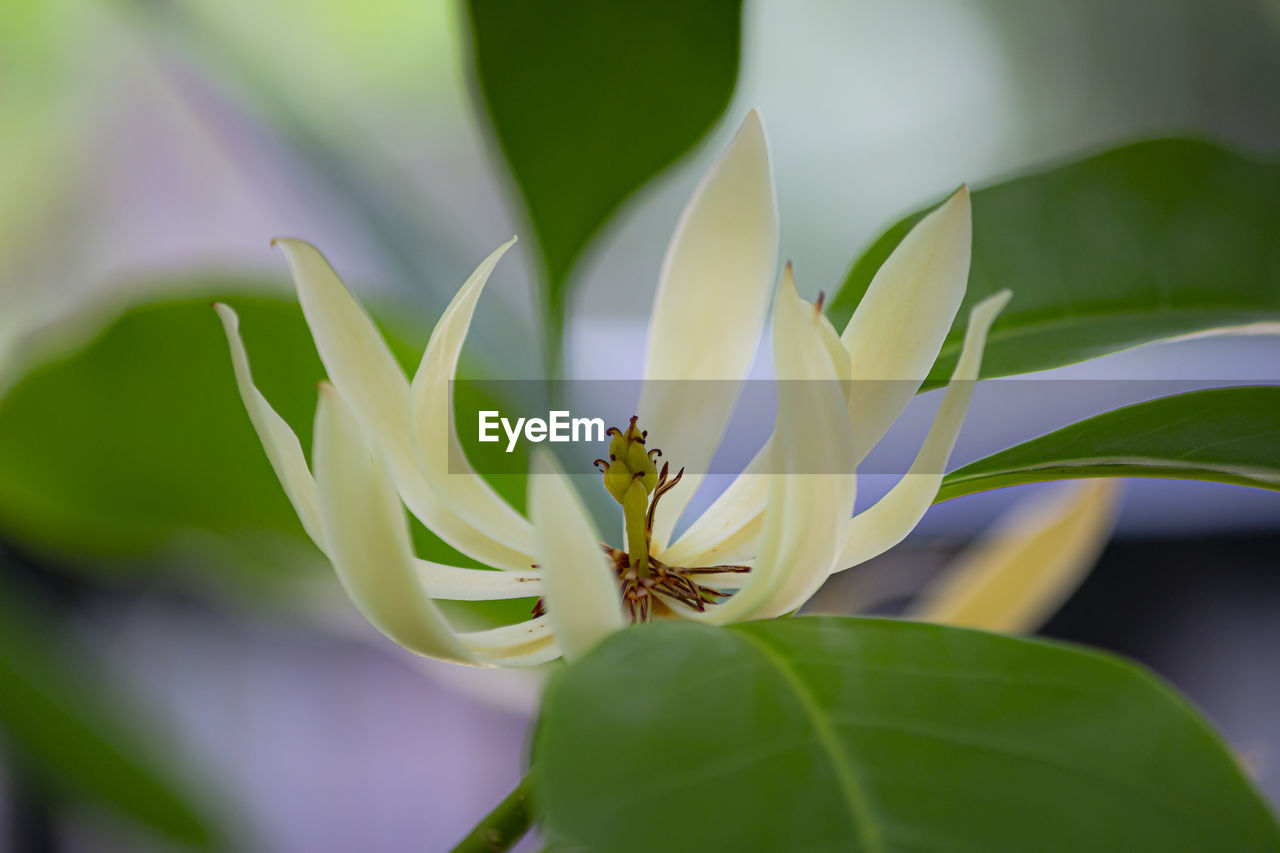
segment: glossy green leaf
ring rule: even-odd
[[[189,801],[171,772],[156,764],[159,744],[145,744],[140,734],[121,715],[118,700],[88,683],[82,667],[73,670],[42,624],[33,619],[30,604],[0,582],[0,734],[26,768],[60,792],[93,801],[172,840],[203,849],[215,849],[212,825],[205,814]]]
[[[1280,850],[1280,827],[1221,740],[1187,703],[1140,668],[1110,656],[1056,644],[905,621],[841,618],[792,618],[719,629],[685,623],[655,623],[621,632],[556,677],[545,699],[534,748],[534,791],[553,848],[608,851],[694,850],[915,851],[1161,851]]]
[[[1280,386],[1256,386],[1203,390],[1147,401],[1098,415],[968,464],[946,475],[938,495],[938,501],[986,490],[1032,482],[1087,477],[1152,477],[1203,480],[1280,490]]]
[[[728,104],[738,72],[741,0],[709,0],[697,3],[666,0],[642,3],[602,3],[591,0],[504,2],[500,0],[469,0],[474,76],[496,139],[525,203],[538,241],[545,287],[544,297],[553,348],[557,346],[567,303],[569,273],[589,240],[628,196],[687,151],[708,132]]]
[[[946,382],[959,351],[969,306],[1003,287],[1012,289],[1014,298],[992,328],[983,362],[982,376],[1008,375],[1060,366],[1145,343],[1192,332],[1280,320],[1280,164],[1252,160],[1206,142],[1170,139],[1131,145],[1055,169],[977,190],[972,194],[974,242],[968,293],[927,384],[931,387]],[[892,225],[855,263],[829,311],[838,328],[850,316],[882,262],[924,211]]]

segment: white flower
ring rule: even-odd
[[[275,471],[313,542],[328,556],[353,603],[388,637],[416,653],[463,663],[526,666],[580,654],[631,619],[661,616],[721,623],[782,615],[798,608],[832,573],[868,560],[903,540],[931,504],[970,401],[988,329],[1010,296],[1002,291],[972,308],[964,344],[937,416],[910,471],[877,504],[852,517],[856,467],[899,415],[930,371],[964,295],[970,256],[970,199],[963,188],[917,225],[880,269],[843,334],[797,293],[788,267],[775,294],[778,222],[767,145],[759,117],[752,111],[682,214],[663,266],[649,331],[644,377],[647,381],[638,407],[640,423],[685,474],[660,477],[637,430],[615,433],[605,481],[624,509],[624,537],[610,542],[599,537],[573,486],[549,455],[537,455],[529,481],[530,520],[521,516],[468,467],[454,430],[450,386],[480,292],[511,240],[482,262],[439,319],[416,374],[409,383],[369,318],[316,249],[300,240],[280,239],[329,382],[321,385],[313,448],[314,478],[295,435],[254,386],[234,311],[219,304],[241,396]],[[675,522],[710,464],[757,347],[771,297],[775,372],[780,381],[776,432],[742,475],[672,543]],[[519,624],[481,631],[455,631],[435,599],[481,600],[541,596],[546,610]],[[402,505],[457,551],[499,571],[446,566],[414,557]]]

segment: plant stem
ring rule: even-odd
[[[534,818],[531,802],[531,784],[527,775],[509,795],[478,823],[472,831],[454,848],[453,853],[501,853],[513,847],[531,828]]]

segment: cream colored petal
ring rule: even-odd
[[[473,471],[457,438],[451,387],[464,341],[470,326],[476,303],[492,271],[501,257],[514,242],[514,237],[487,257],[466,281],[437,322],[411,387],[413,433],[417,460],[429,487],[438,495],[445,495],[453,512],[482,533],[523,553],[532,552],[532,529],[530,524]]]
[[[966,551],[921,593],[909,616],[918,619],[992,631],[1025,632],[1034,630],[1071,594],[1096,560],[1112,531],[1119,506],[1119,481],[1100,479],[1072,484],[1018,504],[998,520],[977,544]]]
[[[851,567],[880,554],[897,544],[917,525],[937,494],[946,465],[967,413],[980,367],[990,325],[1010,299],[1011,293],[1006,290],[988,297],[971,310],[963,348],[935,419],[911,468],[891,490],[871,507],[845,523],[843,550],[837,562],[837,570]]]
[[[750,581],[750,573],[720,572],[696,575],[696,580],[700,585],[724,591],[740,589]],[[749,565],[749,563],[742,563],[736,565]]]
[[[544,615],[517,624],[459,634],[459,639],[481,660],[490,664],[506,667],[530,667],[546,663],[561,656],[561,650],[552,633],[548,617]]]
[[[780,417],[775,431],[779,442],[791,445],[791,459],[781,471],[822,472],[802,474],[797,478],[799,489],[784,489],[781,500],[765,506],[765,528],[770,524],[770,513],[779,517],[783,540],[772,557],[777,563],[777,585],[755,617],[768,619],[795,610],[817,591],[830,573],[840,549],[842,527],[853,511],[856,481],[851,428],[846,404],[845,366],[831,352],[830,339],[835,335],[824,315],[797,296],[789,269],[778,299],[792,306],[775,329],[775,371],[779,378],[796,380],[783,383],[779,393]],[[763,548],[755,566],[771,558],[769,549]]]
[[[850,379],[848,399],[855,465],[860,462],[888,430],[914,396],[935,361],[965,293],[970,260],[971,218],[968,188],[962,188],[917,224],[880,268],[839,340],[845,358],[840,359],[833,330],[824,318],[818,331],[831,352],[840,377]],[[753,476],[750,466],[684,534],[663,559],[678,564],[682,561],[727,560],[752,550],[751,530],[760,531],[757,516],[763,510],[768,488],[767,479]],[[764,456],[758,455],[751,465],[758,467]]]
[[[744,469],[703,513],[693,521],[676,542],[657,556],[671,565],[697,566],[721,563],[738,563],[754,555],[758,549],[760,534],[763,528],[763,514],[769,491],[768,470],[773,439],[772,435]],[[837,379],[847,383],[850,378],[850,359],[838,335],[825,315],[818,313],[814,319],[814,328],[831,360]],[[789,263],[784,270],[784,282],[794,289],[793,271]]]
[[[508,599],[540,596],[542,592],[541,575],[535,571],[497,571],[456,567],[419,559],[415,563],[418,576],[427,594],[434,599],[470,601]]]
[[[969,193],[964,186],[939,207],[921,220],[906,236],[878,270],[841,337],[850,356],[852,381],[849,408],[853,424],[856,460],[861,461],[903,412],[934,364],[964,296],[970,264],[972,231]]]
[[[321,359],[334,386],[342,393],[369,434],[376,440],[404,502],[424,524],[454,548],[483,563],[505,569],[526,570],[532,561],[527,551],[520,548],[517,532],[511,541],[499,540],[481,531],[454,513],[447,503],[449,496],[434,492],[419,470],[411,439],[409,382],[373,323],[315,247],[297,239],[282,238],[274,242],[282,248],[292,271],[298,296]]]
[[[552,636],[552,627],[546,615],[514,624],[458,634],[459,640],[472,650],[479,653],[500,653],[505,650],[523,646],[548,638]]]
[[[568,478],[561,472],[553,457],[544,451],[534,456],[529,486],[529,505],[534,527],[537,562],[542,575],[548,618],[558,643],[568,661],[580,657],[606,636],[625,625],[616,578],[591,521]]]
[[[665,545],[679,515],[703,478],[727,425],[729,417],[754,358],[776,271],[778,243],[777,212],[767,143],[760,117],[753,111],[749,113],[732,141],[704,178],[681,216],[665,257],[651,318],[645,365],[645,383],[638,411],[654,446],[660,447],[673,465],[687,468],[682,483],[664,497],[655,519],[654,540],[659,549]]]
[[[459,640],[434,602],[426,595],[418,578],[405,513],[385,468],[368,442],[348,403],[334,387],[322,383],[316,418],[313,453],[320,512],[330,559],[347,594],[367,620],[395,642],[415,653],[462,663],[476,663],[475,658]]]
[[[485,662],[507,668],[537,667],[562,657],[562,652],[552,636],[548,636],[521,646],[509,648],[497,653],[484,656]]]
[[[240,336],[238,315],[225,304],[215,304],[214,308],[221,320],[230,350],[236,382],[241,398],[270,463],[307,534],[321,550],[325,551],[316,487],[298,439],[289,425],[276,412],[254,384],[246,350]]]
[[[820,307],[815,307],[814,331],[818,336],[832,364],[836,379],[847,384],[853,377],[851,357],[840,336],[835,330],[828,317],[820,311]],[[791,280],[794,285],[793,270],[789,262],[784,271],[784,277]]]
[[[845,393],[817,327],[822,318],[816,308],[799,297],[789,276],[783,277],[774,312],[774,345],[775,371],[779,379],[779,407],[769,473],[769,494],[764,515],[760,552],[742,589],[726,602],[708,610],[705,620],[718,623],[776,616],[797,608],[827,579],[839,550],[841,525],[852,511],[855,487]]]
[[[670,565],[697,566],[730,562],[757,547],[763,524],[763,511],[768,498],[771,477],[767,473],[772,463],[772,436],[744,469],[703,513],[699,515],[673,544],[657,554],[659,559]]]
[[[408,381],[371,319],[345,287],[319,251],[309,244],[292,238],[280,238],[273,242],[282,249],[293,275],[298,297],[321,359],[332,383],[343,395],[366,428],[380,441],[392,437],[401,442],[407,439],[409,404]]]
[[[913,228],[878,271],[843,334],[837,337],[824,316],[818,332],[831,353],[840,378],[850,380],[848,401],[855,464],[862,461],[911,401],[935,361],[965,293],[970,261],[971,221],[969,193],[963,187]],[[759,467],[767,450],[763,449],[749,467],[674,544],[666,561],[727,559],[726,554],[751,549],[747,533],[763,510],[768,488],[767,479],[752,476],[752,467]]]

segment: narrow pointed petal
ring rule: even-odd
[[[916,619],[1001,632],[1026,632],[1035,630],[1068,597],[1095,562],[1113,528],[1119,505],[1119,481],[1101,479],[1070,484],[1038,499],[1017,504],[992,527],[982,540],[964,553],[921,593],[919,601],[908,615]]]
[[[476,652],[499,652],[503,650],[522,646],[552,636],[551,624],[546,616],[541,616],[518,623],[477,631],[463,632],[458,635],[459,640]]]
[[[419,559],[416,563],[418,576],[430,598],[463,601],[501,600],[541,596],[542,592],[541,575],[535,571],[501,571],[456,567]]]
[[[645,366],[645,384],[639,408],[640,420],[667,457],[687,468],[683,482],[662,500],[655,520],[654,539],[659,548],[666,544],[675,523],[705,473],[727,425],[730,414],[754,358],[776,272],[778,244],[777,212],[767,143],[760,117],[753,110],[697,189],[681,217],[665,257],[651,319]]]
[[[601,548],[599,536],[570,482],[549,454],[543,452],[535,455],[530,479],[529,504],[534,527],[537,562],[542,573],[548,618],[557,641],[568,661],[582,656],[606,636],[625,626],[615,574]]]
[[[756,554],[763,525],[763,514],[769,491],[769,478],[766,473],[770,463],[773,439],[772,435],[743,470],[717,498],[708,509],[695,519],[675,543],[657,556],[665,562],[675,565],[695,566],[722,563],[737,563]],[[838,335],[825,315],[815,312],[812,331],[817,333],[830,359],[837,379],[849,387],[850,359]],[[795,290],[793,271],[789,263],[783,272],[783,286]]]
[[[508,668],[522,668],[539,666],[550,662],[562,657],[562,651],[551,636],[540,640],[485,657],[485,661],[493,665]]]
[[[518,623],[489,629],[459,633],[458,638],[478,659],[486,663],[507,667],[520,667],[535,666],[556,659],[561,653],[552,633],[550,624],[546,615]]]
[[[225,304],[215,304],[214,308],[221,320],[230,350],[236,382],[241,398],[270,463],[307,534],[321,551],[325,550],[316,487],[298,438],[286,421],[276,412],[254,384],[246,350],[240,336],[238,315]]]
[[[414,454],[411,437],[409,382],[373,323],[315,247],[296,239],[282,238],[274,241],[284,252],[292,272],[298,296],[321,359],[334,386],[346,398],[369,435],[376,441],[405,504],[426,526],[451,546],[482,563],[505,569],[528,569],[531,556],[516,543],[497,539],[481,531],[454,513],[447,504],[448,496],[436,493],[423,477]]]
[[[980,368],[987,335],[991,324],[1010,299],[1011,293],[1006,290],[988,297],[971,310],[963,348],[935,419],[911,468],[887,494],[865,511],[845,523],[843,549],[837,564],[837,570],[848,568],[877,556],[900,542],[919,522],[937,494],[945,467],[967,414]]]
[[[457,638],[434,602],[426,594],[418,578],[403,507],[376,450],[367,443],[362,429],[350,407],[337,390],[325,383],[321,388],[315,428],[314,459],[320,511],[329,557],[347,594],[368,621],[396,643],[418,654],[463,663],[475,663],[475,658]]]
[[[293,276],[299,300],[330,381],[345,398],[370,433],[380,439],[393,437],[401,441],[406,440],[408,425],[408,381],[373,322],[317,249],[309,244],[292,238],[279,238],[273,242],[282,249]]]
[[[932,368],[965,294],[970,262],[972,228],[969,193],[964,186],[911,230],[879,269],[841,337],[850,357],[853,382],[849,401],[857,460],[861,461],[900,416]]]
[[[825,582],[839,553],[841,526],[852,510],[855,484],[851,459],[850,432],[843,387],[817,326],[822,316],[798,295],[788,275],[779,290],[774,316],[775,371],[779,379],[779,408],[772,450],[772,463],[767,476],[770,481],[759,554],[741,590],[723,604],[709,610],[709,620],[718,623],[777,616],[796,608]]]
[[[438,495],[447,495],[450,507],[456,515],[489,537],[524,553],[532,552],[532,528],[526,519],[518,513],[472,470],[457,436],[451,386],[477,301],[494,267],[514,242],[513,238],[487,257],[467,280],[438,320],[411,386],[412,416],[416,457],[428,486]]]

